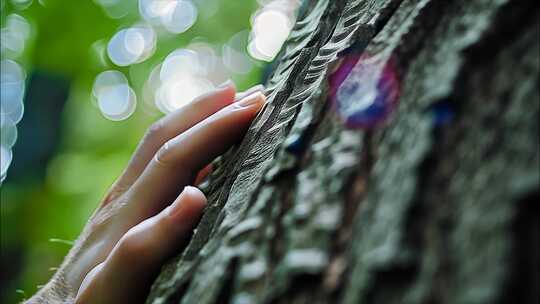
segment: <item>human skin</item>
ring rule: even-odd
[[[185,246],[206,205],[206,198],[200,190],[192,186],[208,172],[210,162],[240,140],[256,115],[265,103],[265,96],[261,93],[262,87],[258,86],[237,95],[233,82],[226,82],[215,90],[198,98],[193,102],[161,119],[150,127],[123,173],[113,185],[88,222],[56,274],[28,303],[142,303],[146,300],[149,290],[163,263]]]

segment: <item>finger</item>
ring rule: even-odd
[[[195,179],[194,185],[200,185],[208,176],[212,171],[214,165],[210,164],[206,166],[201,170],[199,171]]]
[[[127,193],[130,202],[126,207],[131,216],[126,217],[137,222],[158,212],[162,209],[165,203],[178,194],[178,189],[193,182],[196,174],[203,166],[225,151],[242,137],[253,119],[265,103],[265,98],[262,93],[257,92],[221,110],[182,134],[167,142],[156,154],[145,170]]]
[[[78,290],[76,303],[91,303],[88,298],[90,294],[89,291],[91,289],[96,289],[96,285],[97,279],[95,278],[99,275],[105,264],[104,262],[101,262],[88,272],[81,284]]]
[[[260,91],[260,92],[264,91],[265,87],[261,84],[258,84],[242,92],[238,92],[235,96],[235,100],[239,100],[244,98],[252,94]]]
[[[179,251],[182,246],[190,236],[206,205],[206,199],[203,193],[195,187],[186,187],[172,205],[155,216],[148,219],[130,229],[119,241],[105,261],[99,265],[99,269],[91,271],[81,286],[77,296],[77,303],[141,303],[145,300],[151,285],[162,265],[166,260]]]
[[[213,91],[195,99],[194,101],[164,117],[152,125],[148,130],[129,163],[125,171],[116,183],[116,186],[121,188],[126,189],[137,179],[157,151],[164,143],[185,131],[233,102],[235,97],[235,86],[230,80]]]

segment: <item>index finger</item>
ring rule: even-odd
[[[197,172],[210,161],[224,152],[242,137],[253,119],[265,103],[265,97],[261,92],[257,92],[239,101],[226,107],[185,132],[167,142],[158,152],[138,179],[127,193],[129,203],[127,207],[129,213],[134,214],[131,218],[135,222],[145,219],[157,213],[167,205],[178,193],[185,186],[192,183]]]
[[[122,188],[128,188],[138,177],[143,171],[156,152],[164,143],[198,123],[233,102],[235,97],[235,88],[233,83],[229,81],[225,83],[213,91],[199,97],[189,104],[167,115],[152,125],[148,130],[129,163],[125,171],[115,184]]]

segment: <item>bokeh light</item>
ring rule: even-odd
[[[11,163],[12,159],[12,150],[4,145],[0,145],[0,183],[4,181],[7,175],[7,171]]]
[[[200,52],[190,49],[177,49],[169,54],[162,63],[159,72],[159,78],[155,79],[149,78],[149,80],[158,81],[157,88],[154,94],[155,104],[162,112],[167,113],[179,108],[187,104],[197,97],[213,89],[214,85],[207,77],[212,68],[211,62],[212,54]]]
[[[26,75],[22,67],[16,62],[12,60],[6,59],[1,61],[0,65],[1,69],[0,74],[0,81],[1,115],[10,117],[13,122],[19,122],[22,117],[21,111],[23,107],[23,102],[25,87],[25,81]]]
[[[92,93],[103,116],[110,120],[117,121],[125,120],[132,115],[136,107],[136,95],[132,88],[129,86],[127,78],[122,73],[113,70],[109,70],[101,73],[97,76],[94,82]]]
[[[250,72],[253,67],[253,63],[246,53],[248,43],[248,38],[249,34],[248,31],[241,31],[233,36],[227,43],[223,45],[222,51],[223,61],[224,65],[230,70],[235,73],[242,74],[246,74]]]
[[[1,114],[0,119],[0,159],[1,157],[0,166],[0,184],[4,180],[7,174],[8,169],[12,159],[12,152],[11,147],[15,144],[17,137],[17,128],[15,123],[7,116]]]
[[[16,124],[7,116],[2,115],[0,118],[0,131],[1,129],[0,137],[0,141],[1,145],[7,148],[11,148],[15,143],[17,138],[17,131]]]
[[[174,4],[172,0],[139,0],[139,10],[140,14],[145,20],[154,24],[159,24],[162,17],[166,15],[172,8]]]
[[[0,47],[2,58],[10,58],[14,59],[20,57],[24,50],[28,39],[30,38],[31,30],[31,26],[25,18],[19,15],[15,14],[11,14],[6,17],[5,23],[5,27],[0,30]]]
[[[301,2],[297,0],[275,0],[267,1],[252,17],[252,30],[250,36],[250,41],[247,47],[249,54],[256,59],[266,61],[272,61],[279,52],[290,33],[295,22],[295,12]]]
[[[198,13],[197,7],[190,0],[139,0],[139,11],[141,16],[148,22],[152,24],[161,26],[171,33],[178,34],[186,31],[193,26],[197,19]]]
[[[195,22],[197,18],[197,9],[191,1],[184,1],[180,0],[178,1],[174,1],[174,3],[164,16],[161,19],[163,25],[169,32],[174,33],[182,33],[188,30]]]
[[[29,22],[25,18],[20,15],[12,13],[5,17],[4,25],[0,30],[0,52],[2,59],[0,63],[0,146],[0,156],[1,160],[0,167],[0,183],[6,178],[8,169],[11,163],[13,157],[12,148],[17,139],[17,125],[23,117],[24,111],[24,101],[26,74],[24,69],[16,60],[22,56],[32,33],[32,28]],[[33,2],[18,0],[11,3],[19,10],[27,9]]]
[[[34,0],[11,0],[12,5],[19,10],[23,10],[27,8],[31,5],[32,5],[33,1]]]
[[[213,83],[219,83],[225,80],[230,77],[230,75],[223,64],[222,60],[216,49],[218,49],[214,46],[198,39],[194,39],[196,40],[192,42],[187,46],[187,49],[196,53],[198,63],[198,67],[195,73],[196,73],[206,78]]]
[[[149,58],[154,53],[156,45],[156,34],[152,27],[139,25],[124,29],[123,29],[116,33],[111,39],[108,44],[107,50],[109,57],[113,63],[119,66],[126,66],[141,62]]]
[[[12,159],[12,147],[15,143],[17,138],[17,124],[22,118],[24,110],[24,106],[23,102],[25,90],[25,84],[26,74],[23,68],[15,61],[9,59],[5,59],[0,61],[0,128],[1,132],[0,136],[1,142],[1,169],[0,182],[4,180],[7,174],[7,171]]]

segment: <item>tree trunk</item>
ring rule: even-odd
[[[540,13],[538,1],[482,0],[443,1],[439,0],[306,0],[300,9],[298,21],[267,83],[268,104],[253,124],[241,144],[218,161],[206,189],[210,203],[188,247],[165,267],[153,287],[147,303],[351,303],[539,303],[540,270],[539,255],[540,231],[538,207],[540,174],[539,129]],[[341,100],[331,76],[341,71],[351,56],[370,64],[349,79],[362,88],[362,96]],[[354,114],[362,111],[361,101],[371,96],[388,103],[388,118],[372,124],[356,123]],[[399,96],[397,104],[383,100]]]

